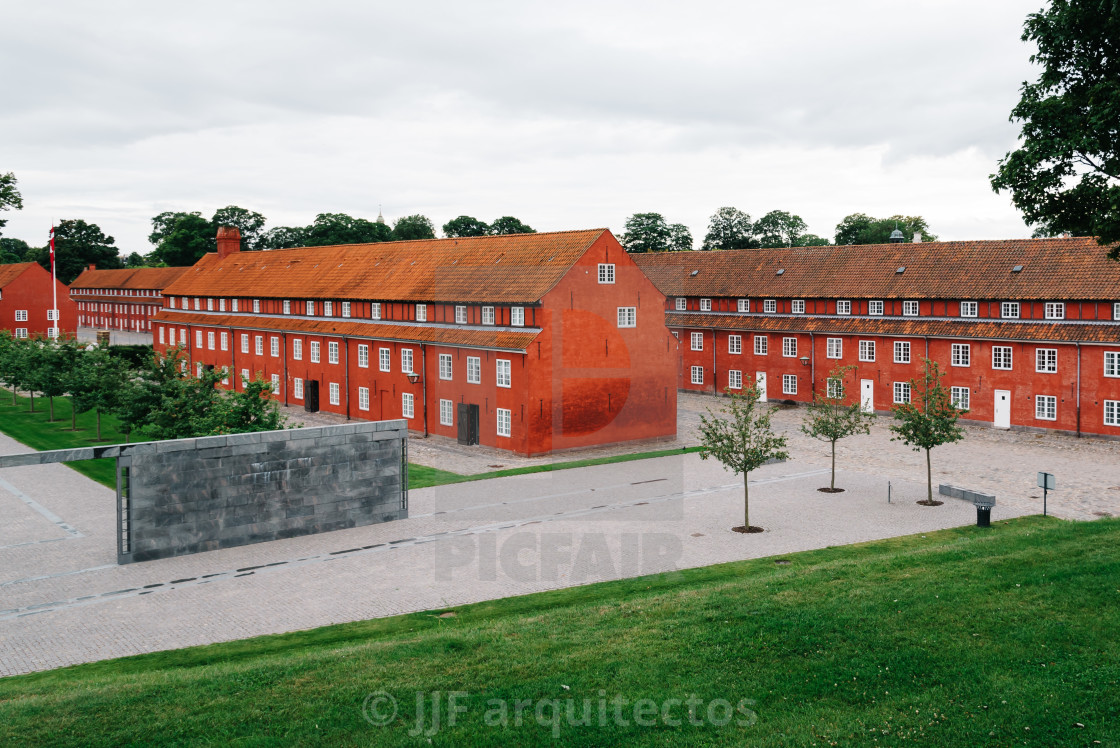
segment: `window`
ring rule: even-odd
[[[207,298],[206,303],[207,311],[214,311],[214,298]]]
[[[598,283],[603,284],[613,284],[615,281],[615,264],[601,264],[598,265]]]
[[[247,354],[249,351],[249,334],[241,334],[241,352]]]
[[[315,312],[315,304],[313,300],[309,300],[305,302],[305,314],[308,316],[314,316]]]
[[[894,362],[899,363],[906,364],[910,363],[910,342],[906,341],[894,341]]]
[[[703,351],[703,333],[699,332],[691,332],[691,350],[696,351]]]
[[[1012,370],[1012,348],[1008,346],[993,346],[992,353],[992,368],[1000,370]]]
[[[169,297],[168,302],[169,300],[169,308],[174,309],[176,308],[176,304],[175,299],[174,297]]]
[[[254,340],[255,348],[255,355],[263,355],[263,340],[264,340],[262,335],[257,335]]]
[[[291,314],[291,304],[290,300],[283,300],[282,306],[283,314]]]
[[[687,311],[687,299],[682,297],[678,297],[675,301],[675,307],[677,311]]]
[[[903,316],[918,316],[919,312],[919,301],[908,301],[903,301]]]
[[[728,354],[741,354],[741,335],[729,335],[728,340]]]
[[[358,387],[358,409],[364,411],[369,411],[369,389],[365,387]]]
[[[827,338],[826,345],[826,357],[832,359],[838,359],[842,358],[842,338]]]
[[[482,324],[487,325],[495,325],[495,310],[493,306],[482,306]]]
[[[510,322],[511,326],[524,326],[524,307],[515,306],[510,308]]]
[[[617,326],[620,328],[631,328],[636,327],[636,307],[617,307]]]
[[[243,383],[247,383],[251,381],[249,375],[249,369],[241,369],[241,378]],[[185,366],[185,362],[181,362],[184,364]]]
[[[457,305],[459,306],[455,306],[455,322],[458,324],[466,324],[467,320],[467,315],[466,306],[462,305]]]
[[[368,368],[369,360],[369,346],[365,344],[359,344],[357,348],[358,358],[358,368]]]
[[[28,328],[15,328],[15,337],[20,339],[24,339],[28,338]]]
[[[776,313],[776,300],[772,299],[764,300],[764,313]]]
[[[1056,404],[1057,400],[1056,396],[1037,395],[1035,399],[1036,411],[1035,415],[1036,419],[1045,420],[1056,420]]]
[[[401,370],[405,373],[413,373],[413,351],[410,349],[401,349]]]
[[[339,364],[339,343],[336,341],[328,341],[328,363],[333,364]]]
[[[742,373],[738,370],[729,370],[728,377],[728,389],[742,389]]]
[[[201,310],[201,300],[198,296],[193,299],[193,308],[197,311]],[[256,311],[258,310],[253,310]]]
[[[195,378],[201,378],[203,369],[203,365],[201,362],[197,362],[195,368]]]
[[[351,302],[345,301],[341,303],[342,309],[342,317],[347,318],[351,318]]]
[[[231,300],[231,311],[235,312],[239,312],[239,300],[235,298]]]
[[[737,311],[740,313],[749,313],[749,299],[737,299]]]
[[[293,360],[302,360],[302,339],[294,338],[291,343],[292,347],[292,356]]]
[[[276,336],[272,336],[270,342],[270,353],[272,357],[278,357],[280,352],[280,339]]]
[[[402,393],[402,417],[407,418],[414,418],[414,397],[412,393]]]
[[[221,298],[220,300],[219,298],[219,311],[224,312],[226,311],[226,300],[225,298]]]
[[[838,300],[836,303],[836,315],[851,315],[851,302],[848,300]]]
[[[165,331],[163,327],[158,327],[158,340],[161,345],[165,343]],[[223,340],[225,335],[223,332]]]
[[[323,304],[324,312],[324,316],[333,316],[333,301],[324,301]]]
[[[303,399],[303,382],[302,378],[293,378],[293,399]]]
[[[427,304],[416,304],[415,309],[415,319],[420,322],[427,321]]]
[[[951,387],[951,402],[958,410],[969,410],[970,406],[970,389],[966,387],[954,387]]]
[[[453,376],[453,371],[452,356],[449,354],[439,354],[439,378],[442,380],[452,380]]]
[[[221,384],[225,385],[229,385],[230,381],[230,369],[223,367],[221,370],[223,376],[221,380]]]
[[[228,351],[228,333],[223,331],[220,335],[220,350],[224,351]]]
[[[1001,307],[1001,317],[1008,319],[1018,319],[1020,315],[1020,306],[1018,302],[1002,302]]]
[[[497,436],[509,437],[511,434],[511,413],[510,409],[496,408],[497,418]]]
[[[215,349],[216,337],[214,331],[207,331],[207,347],[210,351]]]
[[[700,298],[700,310],[706,312],[711,311],[712,306],[710,298]]]
[[[454,426],[454,404],[452,400],[446,399],[440,399],[440,424],[446,426]]]
[[[180,297],[181,307],[183,310],[187,310],[189,307],[189,299],[186,297]]]
[[[277,374],[271,374],[272,393],[275,395],[279,395],[280,391],[280,376]]]
[[[480,384],[481,382],[481,374],[480,357],[467,356],[467,383]]]
[[[1045,304],[1045,319],[1064,319],[1065,315],[1065,304],[1061,302],[1049,302]]]
[[[320,363],[320,341],[309,341],[310,355],[310,361],[314,363]]]
[[[381,319],[381,302],[371,302],[371,311],[370,315],[371,319],[377,320]]]
[[[332,382],[329,385],[329,401],[331,405],[340,405],[340,388],[338,383]]]
[[[827,379],[826,390],[826,394],[828,398],[835,399],[841,399],[844,395],[843,379],[836,377],[830,377]]]
[[[868,301],[868,311],[869,315],[877,315],[875,316],[883,315],[884,311],[884,302],[880,300]]]
[[[876,345],[875,341],[871,341],[861,340],[859,343],[859,360],[863,362],[874,362],[876,354]]]
[[[1113,304],[1113,320],[1120,320],[1120,302],[1118,302]]]
[[[496,359],[496,382],[498,387],[511,387],[511,360]]]
[[[48,309],[46,315],[47,313],[47,321],[56,321],[56,310],[52,309]],[[136,305],[131,305],[134,307]]]
[[[794,337],[783,337],[783,357],[797,357],[797,339]]]
[[[797,394],[797,375],[785,374],[783,377],[783,394],[793,395]]]
[[[768,336],[764,335],[756,335],[754,338],[754,351],[755,355],[768,355]]]
[[[252,307],[253,313],[260,313],[260,299],[254,299]]]
[[[704,382],[704,370],[702,366],[691,366],[691,384],[702,385]]]
[[[792,312],[796,314],[803,314],[805,311],[805,300],[792,300]]]
[[[970,367],[970,344],[961,344],[953,343],[951,353],[951,365],[955,367]]]
[[[1120,401],[1110,400],[1104,400],[1104,424],[1111,426],[1120,426]]]
[[[1057,349],[1040,348],[1036,350],[1036,372],[1041,373],[1057,373]]]
[[[387,372],[391,370],[390,348],[379,348],[379,367],[380,371]]]
[[[195,330],[195,346],[201,349],[203,345],[202,330]]]
[[[1104,376],[1109,377],[1120,377],[1120,351],[1104,351]]]
[[[898,404],[909,403],[911,398],[910,385],[908,382],[895,382],[893,386],[893,403]]]

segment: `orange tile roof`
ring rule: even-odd
[[[760,332],[798,332],[820,334],[874,335],[878,336],[960,338],[1050,342],[1094,342],[1120,344],[1120,324],[1109,322],[1013,322],[953,318],[939,319],[921,319],[818,316],[792,317],[676,312],[668,312],[666,316],[666,325],[671,328],[702,329]]]
[[[488,301],[502,303],[539,301],[607,229],[578,231],[346,245],[235,253],[223,258],[211,252],[164,291],[167,295],[314,298],[396,301]]]
[[[913,243],[645,254],[631,256],[664,295],[670,296],[890,299],[959,299],[1120,300],[1120,263],[1106,259],[1105,249],[1092,238],[1074,238]],[[1022,265],[1021,272],[1011,272],[1016,265]]]
[[[305,319],[263,316],[180,313],[164,310],[153,316],[153,321],[177,325],[194,325],[270,331],[280,331],[313,335],[348,336],[386,340],[525,352],[540,332],[535,329],[512,331],[501,328],[485,329],[428,325],[395,324],[339,318]]]
[[[0,288],[5,287],[36,263],[29,262],[27,263],[21,263],[0,265]]]
[[[188,267],[168,267],[164,268],[138,268],[85,270],[70,284],[70,288],[131,289],[162,289],[168,286],[191,268]]]

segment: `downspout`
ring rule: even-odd
[[[344,386],[346,390],[346,413],[347,421],[351,419],[350,411],[351,407],[349,384],[349,340],[345,335],[342,339],[345,352],[344,355]]]
[[[237,390],[237,384],[239,380],[239,374],[237,373],[236,362],[236,347],[237,349],[236,338],[233,327],[228,328],[230,339],[231,365],[231,369],[232,388],[235,393]]]
[[[1081,438],[1081,347],[1079,342],[1075,343],[1077,350],[1077,372],[1076,395],[1076,434],[1077,438]]]
[[[815,398],[815,337],[813,332],[810,332],[811,362],[811,400]]]
[[[712,351],[713,361],[713,394],[718,396],[718,382],[717,359],[717,332],[715,328],[712,329],[713,335]]]
[[[286,332],[282,332],[282,352],[281,350],[283,365],[283,382],[284,404],[287,408],[289,404],[289,388],[288,369]]]
[[[422,365],[422,380],[423,436],[425,439],[429,437],[428,422],[427,380],[428,374],[426,364],[426,345],[421,343]]]

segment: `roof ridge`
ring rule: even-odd
[[[496,240],[512,237],[546,237],[565,234],[574,234],[591,233],[600,234],[605,231],[609,231],[609,228],[602,228],[554,231],[548,232],[532,232],[516,234],[507,234],[464,237],[450,237],[423,239],[398,240],[375,242],[355,242],[339,244],[317,245],[310,245],[251,251],[243,251],[247,255],[263,252],[271,253],[300,250],[336,249],[350,247],[395,246],[417,243],[444,242],[457,242],[461,240]],[[216,254],[214,251],[206,254]]]

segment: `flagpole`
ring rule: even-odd
[[[54,318],[54,332],[53,339],[59,340],[58,320],[59,314],[57,303],[57,282],[56,269],[54,231],[53,220],[50,235],[50,252],[52,276],[52,292],[53,303],[52,314]]]

